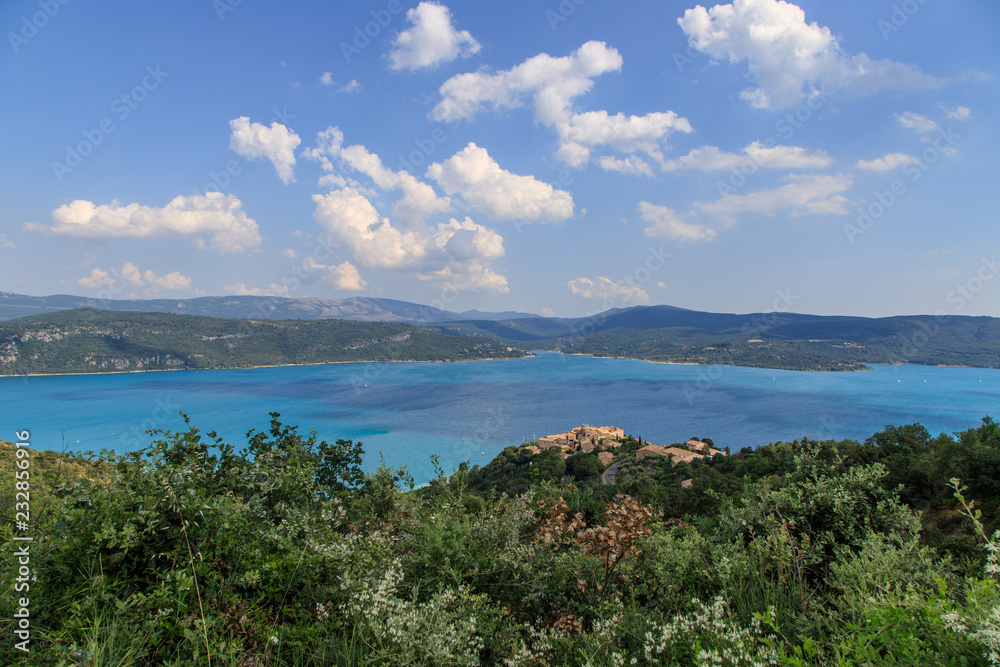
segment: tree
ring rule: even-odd
[[[297,426],[285,426],[279,421],[280,413],[270,412],[270,427],[267,433],[251,430],[248,434],[248,451],[253,458],[267,457],[280,471],[310,469],[318,486],[318,495],[325,499],[334,496],[342,495],[363,485],[365,481],[365,475],[361,467],[364,450],[361,442],[355,443],[351,440],[339,439],[332,445],[324,441],[318,443],[315,430],[306,439],[297,433]]]
[[[578,453],[568,458],[565,463],[565,471],[573,480],[582,484],[593,484],[599,481],[604,468],[596,455],[591,453]]]
[[[566,466],[565,462],[559,454],[552,450],[547,450],[536,455],[531,458],[531,470],[530,474],[533,481],[537,483],[548,481],[557,481],[561,478],[565,471]]]

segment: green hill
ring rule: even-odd
[[[0,323],[0,374],[119,372],[126,371],[209,368],[222,368],[357,361],[451,361],[522,357],[525,353],[493,338],[478,336],[453,337],[411,325],[396,323],[329,320],[240,320],[160,313],[139,313],[79,309],[16,319]]]
[[[647,306],[608,311],[584,319],[528,318],[515,320],[452,322],[430,325],[434,330],[457,335],[477,334],[495,337],[531,349],[548,349],[562,352],[683,363],[719,364],[799,370],[864,370],[866,363],[946,365],[1000,368],[1000,319],[987,317],[917,315],[879,318],[810,315],[787,313],[724,314],[688,310],[667,306]]]

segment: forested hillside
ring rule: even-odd
[[[924,340],[911,331],[908,335],[891,334],[885,337],[849,335],[838,338],[808,339],[786,339],[774,334],[766,334],[750,339],[731,334],[707,334],[696,331],[679,331],[659,329],[615,329],[602,331],[586,338],[558,341],[556,346],[561,352],[632,358],[679,363],[718,364],[796,370],[865,370],[868,364],[911,364],[964,366],[988,368],[1000,368],[1000,340],[995,332],[989,332],[980,337],[974,332],[958,331],[942,331],[932,343],[915,344]]]
[[[155,313],[127,313],[81,309],[0,322],[0,374],[113,372],[118,371],[244,367],[289,364],[325,363],[340,361],[449,361],[522,357],[525,353],[498,340],[484,337],[453,337],[406,324],[325,320],[241,320]]]
[[[774,312],[743,315],[694,311],[666,306],[643,306],[611,311],[580,319],[532,318],[486,322],[453,322],[431,325],[435,330],[455,334],[476,333],[500,338],[520,347],[608,357],[620,357],[679,363],[718,364],[798,370],[865,370],[865,363],[947,365],[1000,368],[1000,319],[989,317],[939,316],[917,316],[874,318],[821,316]]]

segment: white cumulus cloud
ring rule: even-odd
[[[910,164],[918,162],[918,158],[902,153],[889,153],[882,157],[871,160],[867,160],[859,159],[855,166],[859,169],[869,171],[887,171],[895,169],[906,164]]]
[[[337,89],[336,93],[352,93],[360,91],[361,85],[357,80],[353,79]]]
[[[189,289],[191,286],[191,279],[181,274],[177,271],[172,271],[164,275],[160,276],[155,275],[152,271],[147,270],[142,274],[144,284],[159,288],[171,290],[184,289]]]
[[[453,210],[450,201],[437,195],[432,186],[419,180],[407,171],[395,171],[385,166],[379,157],[360,145],[352,145],[340,150],[340,157],[347,165],[369,177],[380,188],[384,190],[398,189],[404,193],[391,212],[399,217],[404,224],[411,224],[433,213]]]
[[[132,287],[144,286],[152,288],[154,292],[160,289],[175,290],[191,288],[191,279],[177,271],[173,271],[161,276],[156,275],[152,270],[141,271],[133,262],[127,262],[119,267],[112,267],[107,271],[97,268],[93,268],[87,277],[77,279],[78,284],[95,289],[107,286]]]
[[[966,120],[971,117],[971,109],[960,105],[952,109],[943,108],[948,119],[957,120]]]
[[[331,126],[317,134],[316,146],[302,150],[302,156],[320,163],[324,171],[329,172],[335,171],[331,158],[339,158],[344,139],[343,133],[338,126]]]
[[[430,165],[427,170],[427,175],[440,185],[443,190],[451,195],[459,195],[474,209],[496,220],[508,220],[519,218],[531,221],[551,221],[567,219],[573,215],[573,200],[570,193],[558,189],[531,176],[517,175],[501,168],[485,149],[470,142],[466,147],[443,162]]]
[[[302,152],[306,157],[319,161],[325,171],[332,172],[321,178],[320,184],[338,187],[351,187],[360,190],[360,184],[336,172],[337,166],[346,167],[366,175],[380,190],[400,190],[403,194],[391,212],[399,218],[404,226],[418,224],[428,215],[453,210],[448,197],[439,197],[431,185],[423,182],[404,170],[396,171],[386,167],[380,158],[362,145],[343,146],[343,132],[337,127],[330,127],[318,134],[317,146]]]
[[[210,235],[209,245],[221,252],[242,252],[260,246],[261,239],[256,222],[243,211],[242,204],[237,197],[216,192],[209,192],[204,195],[177,196],[164,207],[149,207],[134,203],[122,205],[116,201],[106,204],[98,205],[86,200],[77,200],[59,207],[52,212],[53,224],[25,223],[24,230],[80,238],[135,237],[141,238],[168,236],[172,234],[195,236],[196,246],[201,247],[205,244],[200,235]]]
[[[587,299],[595,299],[603,301],[607,307],[623,306],[633,304],[648,304],[650,300],[648,294],[640,286],[621,283],[616,283],[608,278],[599,276],[594,280],[585,277],[577,278],[568,282],[567,285],[572,293]],[[607,306],[608,302],[615,306]]]
[[[932,132],[939,129],[939,125],[933,120],[927,117],[917,113],[908,111],[901,114],[897,115],[897,119],[904,128],[920,133]]]
[[[110,272],[95,268],[91,272],[89,276],[77,279],[77,282],[82,286],[96,289],[106,285],[122,284],[123,288],[126,280],[117,281],[111,276]]]
[[[644,230],[645,236],[666,237],[682,242],[689,242],[712,241],[716,235],[715,231],[702,225],[684,222],[674,210],[662,205],[656,205],[646,201],[641,201],[637,208],[641,218],[645,221],[652,224]]]
[[[717,216],[730,220],[739,213],[764,213],[770,215],[786,209],[791,215],[812,214],[842,214],[847,212],[848,199],[842,194],[854,183],[848,175],[815,175],[805,176],[789,175],[790,182],[777,188],[757,191],[745,195],[730,194],[712,202],[703,202],[695,203],[694,208],[701,212]]]
[[[662,146],[671,131],[692,132],[690,122],[671,111],[650,113],[642,116],[609,113],[603,110],[580,112],[573,108],[574,100],[591,89],[597,76],[620,69],[623,62],[620,53],[603,42],[588,41],[570,55],[561,57],[539,54],[510,69],[492,73],[485,71],[456,75],[444,82],[438,91],[442,98],[429,115],[432,119],[442,121],[470,119],[482,110],[520,107],[530,98],[536,122],[555,129],[558,136],[557,159],[577,168],[589,161],[594,145],[606,145],[625,153],[643,152],[659,161]]]
[[[769,168],[796,168],[807,169],[828,167],[833,163],[833,159],[822,150],[813,151],[802,147],[777,145],[769,148],[760,142],[756,141],[743,148],[743,153],[756,162],[759,166]]]
[[[686,11],[678,21],[691,46],[717,60],[738,64],[745,61],[756,86],[745,89],[740,95],[755,107],[771,109],[794,106],[805,98],[823,91],[830,93],[841,90],[859,94],[872,94],[885,89],[921,89],[939,86],[944,82],[912,66],[888,60],[874,60],[864,53],[852,54],[845,52],[828,27],[806,22],[804,10],[794,4],[780,0],[735,0],[730,4],[720,4],[708,9],[700,5]]]
[[[357,291],[363,290],[366,287],[367,283],[361,276],[359,271],[356,266],[345,260],[342,264],[327,267],[327,272],[324,279],[327,283],[340,290]]]
[[[241,282],[224,286],[223,290],[226,294],[233,295],[265,296],[282,297],[287,297],[290,293],[290,288],[286,285],[279,285],[276,283],[271,283],[265,288],[251,288]]]
[[[477,113],[487,108],[498,108],[521,106],[524,94],[533,96],[537,121],[551,125],[568,118],[572,99],[591,90],[594,78],[604,73],[619,70],[623,62],[619,52],[602,42],[588,41],[569,56],[555,57],[542,53],[510,69],[491,74],[485,71],[457,75],[445,81],[439,89],[442,99],[431,112],[432,119],[444,121],[470,119]]]
[[[431,185],[421,181],[405,170],[395,171],[385,166],[379,157],[361,145],[344,146],[343,133],[335,126],[318,133],[316,146],[305,151],[304,155],[319,162],[327,173],[321,182],[334,188],[329,194],[312,196],[316,206],[314,218],[325,231],[344,244],[349,251],[353,265],[399,272],[419,280],[431,281],[457,289],[488,292],[509,292],[506,278],[491,267],[504,254],[503,239],[499,234],[467,217],[431,224],[425,218],[452,210],[450,198],[438,196]],[[451,176],[467,188],[462,192],[486,210],[495,203],[489,196],[491,189],[479,181],[485,176],[474,177],[460,167],[467,166],[459,160],[457,171]],[[391,210],[398,224],[381,215],[370,199],[393,189],[403,193]],[[365,174],[376,187],[368,188],[336,172],[347,169]],[[523,187],[530,187],[532,180],[516,180],[525,178],[501,171],[501,185],[512,182]],[[486,167],[485,178],[496,176],[495,164],[483,150],[486,159],[475,164]],[[341,280],[351,280],[347,272]]]
[[[457,31],[453,25],[451,12],[445,5],[426,1],[407,11],[407,18],[413,26],[396,35],[389,57],[391,70],[431,68],[459,57],[466,57],[479,52],[481,45],[467,30]]]
[[[409,273],[419,279],[452,284],[455,288],[491,292],[509,292],[506,279],[491,268],[489,264],[504,255],[503,238],[492,230],[476,223],[467,217],[462,222],[453,218],[435,226],[424,225],[403,230],[392,225],[388,219],[381,217],[368,199],[354,188],[347,187],[325,194],[312,196],[317,208],[313,216],[323,228],[346,245],[354,261],[362,266]]]
[[[758,140],[744,147],[740,154],[726,152],[714,146],[705,146],[691,150],[688,154],[669,161],[663,166],[670,171],[685,170],[714,171],[736,169],[746,167],[758,168],[801,169],[825,168],[833,164],[833,159],[823,150],[810,150],[802,147],[777,145],[769,148]]]
[[[303,269],[309,273],[321,272],[321,281],[339,290],[360,291],[366,287],[367,283],[361,276],[357,267],[346,260],[338,265],[325,265],[316,261],[313,257],[309,256],[303,262]]]
[[[650,164],[638,156],[631,155],[625,158],[617,158],[610,156],[602,156],[598,159],[598,163],[601,168],[607,171],[612,171],[632,175],[649,177],[653,177],[653,170]]]
[[[620,113],[612,115],[603,110],[573,114],[565,121],[556,124],[560,145],[556,155],[563,162],[574,167],[582,167],[590,159],[592,147],[606,145],[624,153],[642,152],[658,161],[663,162],[661,144],[672,130],[688,133],[693,131],[689,121],[673,112],[654,112],[641,116],[627,115]]]
[[[294,152],[301,142],[300,137],[284,125],[275,121],[269,127],[259,123],[251,123],[248,117],[242,116],[230,121],[231,135],[229,147],[237,154],[249,159],[267,158],[273,165],[279,177],[285,184],[294,181],[293,172],[295,161]]]

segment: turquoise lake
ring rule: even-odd
[[[406,465],[419,483],[433,476],[429,455],[436,453],[447,471],[465,460],[483,465],[505,446],[586,424],[619,426],[627,433],[660,444],[707,436],[732,450],[800,437],[864,439],[890,424],[922,423],[934,434],[977,426],[986,414],[1000,419],[1000,370],[911,366],[876,366],[872,371],[847,373],[800,372],[718,366],[687,366],[542,353],[526,359],[459,363],[339,364],[248,369],[0,378],[0,438],[13,440],[15,431],[30,429],[34,448],[45,449],[134,451],[149,443],[146,428],[182,429],[181,410],[203,431],[215,430],[233,445],[241,446],[249,428],[266,429],[271,411],[280,412],[282,421],[326,439],[348,438],[364,442],[367,468],[376,467],[380,452],[390,466]]]

